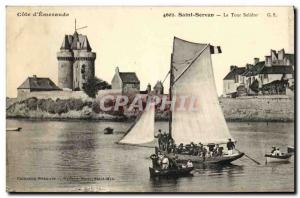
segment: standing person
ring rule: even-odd
[[[235,147],[234,141],[233,143],[231,140],[231,138],[227,139],[229,140],[227,143],[228,155],[232,155],[233,154],[233,150]]]
[[[155,137],[156,138],[158,138],[159,149],[162,149],[162,137],[161,128],[160,130],[159,128],[158,133]]]
[[[166,132],[165,131],[162,135],[162,143],[163,147],[162,145],[162,150],[166,151],[168,142],[168,137]]]

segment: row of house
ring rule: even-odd
[[[161,81],[157,81],[152,91],[150,83],[149,85],[148,83],[146,90],[144,91],[140,90],[140,81],[137,76],[135,72],[120,72],[118,66],[114,75],[112,79],[111,84],[112,89],[121,91],[120,92],[120,93],[125,94],[147,94],[149,93],[157,95],[163,95],[164,93],[164,87],[162,82]],[[23,97],[27,95],[27,93],[33,92],[46,91],[63,91],[63,89],[62,89],[55,84],[50,78],[44,77],[38,77],[35,75],[31,76],[33,77],[29,77],[17,88],[18,92],[18,97]]]
[[[274,94],[286,94],[287,89],[293,90],[294,84],[294,54],[285,53],[284,49],[277,51],[271,49],[270,55],[266,56],[264,61],[260,61],[259,58],[254,58],[253,64],[248,64],[244,67],[230,66],[230,70],[228,74],[224,77],[223,82],[223,97],[234,97],[247,95]]]

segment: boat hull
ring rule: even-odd
[[[270,154],[266,154],[265,157],[266,157],[266,161],[267,163],[282,162],[289,162],[292,156],[292,154],[288,153],[286,154],[284,154],[280,156],[274,156]]]
[[[178,157],[176,161],[177,161],[180,163],[185,163],[189,160],[196,164],[228,164],[244,156],[244,153],[240,152],[241,153],[236,153],[231,155],[227,155],[212,157],[208,157],[204,159],[202,157],[198,156],[188,155],[176,154],[177,158]]]
[[[16,128],[6,128],[6,131],[21,131],[22,128],[20,127]]]
[[[195,168],[191,167],[184,168],[178,169],[173,169],[159,170],[149,167],[150,176],[153,177],[157,177],[157,176],[161,177],[174,176],[184,176],[191,175],[191,171]]]

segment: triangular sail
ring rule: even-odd
[[[138,118],[133,126],[131,126],[128,132],[119,142],[119,143],[124,144],[135,144],[133,145],[148,143],[153,141],[154,139],[154,118],[155,108],[154,104],[150,104],[150,108],[146,108]]]
[[[215,143],[225,143],[231,137],[218,100],[214,78],[211,58],[210,45],[204,44],[193,43],[176,38],[174,38],[172,63],[174,83],[172,87],[172,98],[178,98],[181,96],[186,96],[190,98],[194,98],[196,101],[196,110],[192,111],[187,110],[185,111],[174,111],[172,114],[172,136],[176,143],[177,144],[182,143],[186,144],[192,142],[197,143],[201,142],[202,144]]]

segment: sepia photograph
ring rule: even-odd
[[[149,193],[270,193],[277,192],[294,193],[296,178],[295,155],[295,100],[296,96],[295,49],[295,8],[291,6],[234,6],[228,7],[171,6],[6,6],[6,192],[37,192]]]

